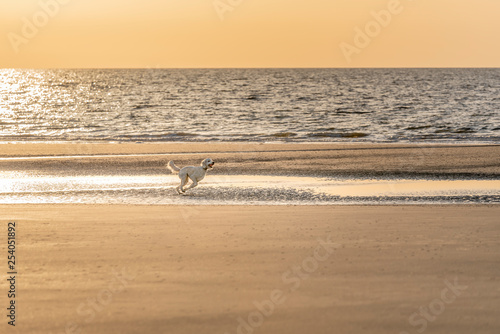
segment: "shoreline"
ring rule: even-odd
[[[150,142],[133,141],[129,142],[119,141],[0,141],[0,157],[11,156],[21,156],[12,154],[12,146],[20,145],[23,150],[23,154],[34,155],[34,150],[42,149],[43,151],[54,152],[66,152],[68,146],[77,149],[85,146],[100,152],[104,151],[111,152],[121,151],[120,146],[132,148],[135,153],[140,148],[146,148],[148,152],[155,152],[168,149],[178,153],[183,152],[174,146],[186,147],[212,146],[217,149],[213,152],[230,147],[240,148],[245,151],[263,146],[290,151],[294,149],[293,146],[303,146],[303,149],[309,149],[318,146],[331,146],[330,149],[369,149],[410,148],[423,148],[486,147],[500,147],[500,143],[480,142],[423,142],[419,143],[413,142],[325,142],[320,141],[314,142],[295,142],[277,141],[273,142],[249,141],[180,141]],[[50,150],[42,148],[49,145]]]

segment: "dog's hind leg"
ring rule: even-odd
[[[189,187],[185,188],[184,188],[187,184],[189,180],[189,177],[186,175],[182,180],[181,182],[180,189],[182,192],[183,194],[188,188],[189,190]]]
[[[192,183],[187,187],[186,188],[184,191],[188,191],[186,190],[191,189],[197,186],[198,184],[197,180],[195,179],[191,179],[192,181]]]
[[[187,189],[184,189],[184,187],[187,183],[189,179],[188,176],[189,175],[184,175],[179,177],[181,177],[181,183],[176,189],[179,194],[183,194]]]

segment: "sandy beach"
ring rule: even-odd
[[[499,238],[499,207],[454,207],[214,207],[136,206],[34,205],[4,206],[0,207],[2,222],[17,221],[19,267],[18,284],[18,324],[14,331],[2,322],[3,332],[28,333],[302,333],[358,333],[364,331],[372,333],[415,333],[426,326],[428,333],[497,333],[500,325],[497,314],[500,303]],[[410,322],[410,317],[421,307],[426,307],[433,321],[425,320],[425,315],[418,315]],[[441,293],[449,284],[459,286],[455,292]],[[240,316],[248,325],[240,325]]]
[[[16,307],[16,327],[8,326],[6,316],[0,326],[3,332],[24,333],[274,333],[451,333],[498,333],[500,326],[497,314],[500,304],[499,205],[395,206],[221,206],[29,204],[9,205],[1,204],[0,215],[4,232],[9,221],[16,221],[18,267]],[[235,174],[320,175],[405,175],[414,176],[499,178],[499,146],[289,144],[1,144],[0,171],[35,171],[41,174],[55,171],[69,175],[92,172],[131,175],[163,172],[164,162],[174,158],[181,165],[195,162],[209,155],[218,163],[213,175]],[[2,278],[0,303],[6,314],[8,282]],[[6,255],[7,247],[3,242],[0,249]]]

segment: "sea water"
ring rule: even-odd
[[[308,141],[343,142],[475,142],[500,143],[500,69],[126,69],[28,70],[0,69],[0,141],[191,141],[277,141],[300,142]]]
[[[354,204],[484,204],[500,203],[500,180],[380,179],[360,179],[282,176],[246,175],[213,175],[205,179],[200,187],[190,190],[185,195],[179,195],[174,188],[180,183],[178,177],[173,175],[88,175],[82,176],[40,175],[18,172],[0,172],[0,204],[29,203],[33,204],[48,203],[119,204],[163,205],[168,204],[197,205],[201,204],[210,205],[288,205],[299,204],[303,205]]]

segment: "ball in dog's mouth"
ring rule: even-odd
[[[209,168],[213,168],[213,167],[215,163],[216,162],[213,162],[207,166],[211,167]]]

